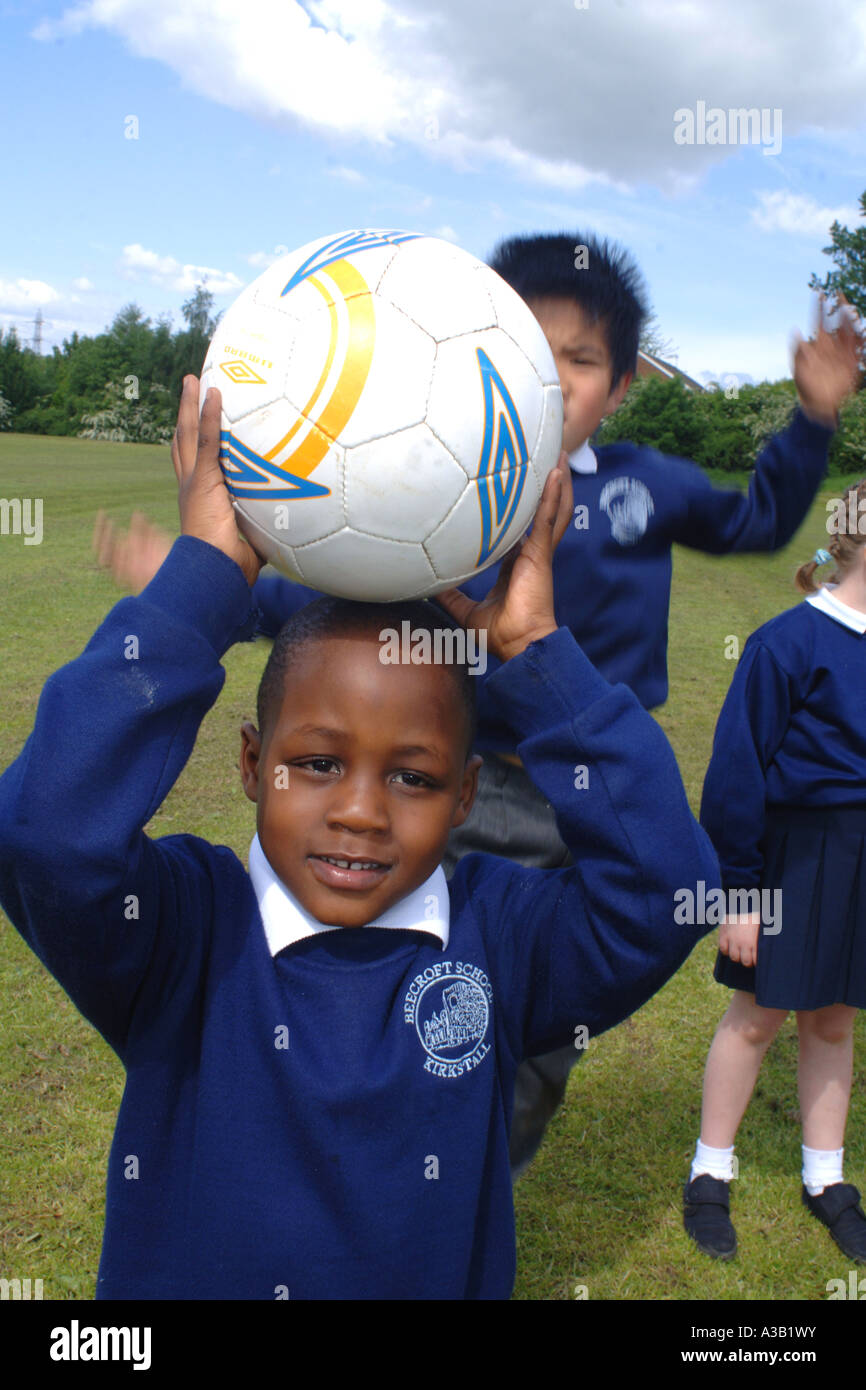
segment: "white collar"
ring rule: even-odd
[[[569,456],[569,463],[572,470],[578,473],[589,474],[597,472],[597,458],[587,440]]]
[[[305,910],[277,876],[266,857],[256,833],[251,843],[249,857],[249,873],[258,902],[268,944],[272,956],[305,937],[342,928],[321,923]],[[424,883],[393,905],[380,917],[364,926],[422,931],[432,934],[441,940],[443,949],[447,948],[449,937],[450,901],[447,882],[441,864]]]
[[[845,604],[835,597],[832,591],[838,586],[834,585],[824,585],[816,594],[808,596],[807,600],[811,605],[848,628],[862,635],[866,632],[866,614]]]

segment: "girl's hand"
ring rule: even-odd
[[[573,508],[571,472],[566,454],[562,453],[557,465],[548,476],[530,531],[503,559],[495,585],[483,600],[475,602],[455,587],[438,594],[435,599],[463,626],[486,631],[489,648],[503,662],[523,651],[531,643],[555,631],[557,627],[554,611],[552,565],[553,554],[571,519]]]
[[[760,928],[760,913],[727,915],[720,926],[719,949],[722,954],[728,956],[732,962],[737,962],[747,967],[756,965],[758,939]]]
[[[199,420],[199,380],[191,375],[184,378],[176,432],[172,442],[172,459],[179,486],[179,504],[182,534],[196,537],[221,550],[240,566],[249,585],[253,586],[265,561],[239,532],[231,500],[219,463],[221,399],[218,389],[209,389]]]

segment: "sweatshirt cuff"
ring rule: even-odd
[[[522,739],[549,729],[558,723],[573,721],[593,702],[611,693],[612,687],[598,672],[585,655],[568,627],[559,627],[555,632],[529,645],[523,652],[507,661],[486,679],[486,693],[500,708]]]
[[[192,536],[180,536],[174,543],[163,564],[139,597],[147,603],[194,627],[205,638],[220,658],[236,642],[255,638],[260,616],[251,589],[239,565],[220,550],[206,542]]]
[[[790,438],[795,445],[807,448],[827,448],[839,425],[831,428],[809,418],[805,413],[802,406],[798,403],[789,426]]]
[[[735,870],[728,876],[722,870],[720,878],[721,886],[725,892],[750,891],[761,888],[761,874],[750,875],[742,870]]]

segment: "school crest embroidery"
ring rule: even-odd
[[[642,481],[627,477],[618,477],[607,482],[601,492],[598,505],[610,518],[612,538],[625,547],[633,545],[646,533],[649,520],[654,511],[654,503],[650,491]]]
[[[424,1069],[435,1075],[452,1078],[461,1076],[477,1067],[491,1050],[488,1035],[493,999],[489,978],[480,968],[469,963],[444,961],[428,967],[414,978],[404,1000],[404,1021],[413,1026],[425,1054]]]

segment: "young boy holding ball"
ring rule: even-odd
[[[549,477],[531,533],[481,605],[453,590],[441,600],[456,619],[483,629],[501,664],[488,693],[519,734],[518,751],[534,781],[556,809],[574,864],[544,873],[484,854],[467,857],[447,885],[440,864],[449,832],[466,818],[476,791],[471,678],[462,667],[382,664],[380,632],[408,617],[415,625],[445,621],[427,604],[363,606],[325,598],[287,625],[276,641],[259,692],[258,726],[243,726],[241,767],[244,789],[258,810],[248,874],[232,851],[186,834],[151,840],[142,830],[179,775],[222,683],[221,653],[256,629],[251,590],[262,562],[239,533],[218,463],[219,393],[209,393],[199,427],[197,382],[186,378],[173,454],[179,485],[182,535],[144,592],[115,606],[80,657],[48,679],[25,750],[0,779],[0,901],[21,934],[123,1061],[128,1075],[109,1162],[105,1235],[97,1289],[101,1298],[508,1298],[516,1258],[508,1148],[514,1076],[523,1057],[614,1026],[651,996],[681,964],[704,929],[674,923],[674,891],[719,879],[713,850],[691,813],[668,740],[629,689],[608,686],[553,614],[552,554],[572,512],[568,480],[559,468]],[[587,767],[586,786],[575,790],[574,764]],[[137,635],[137,659],[126,659],[128,634]]]

